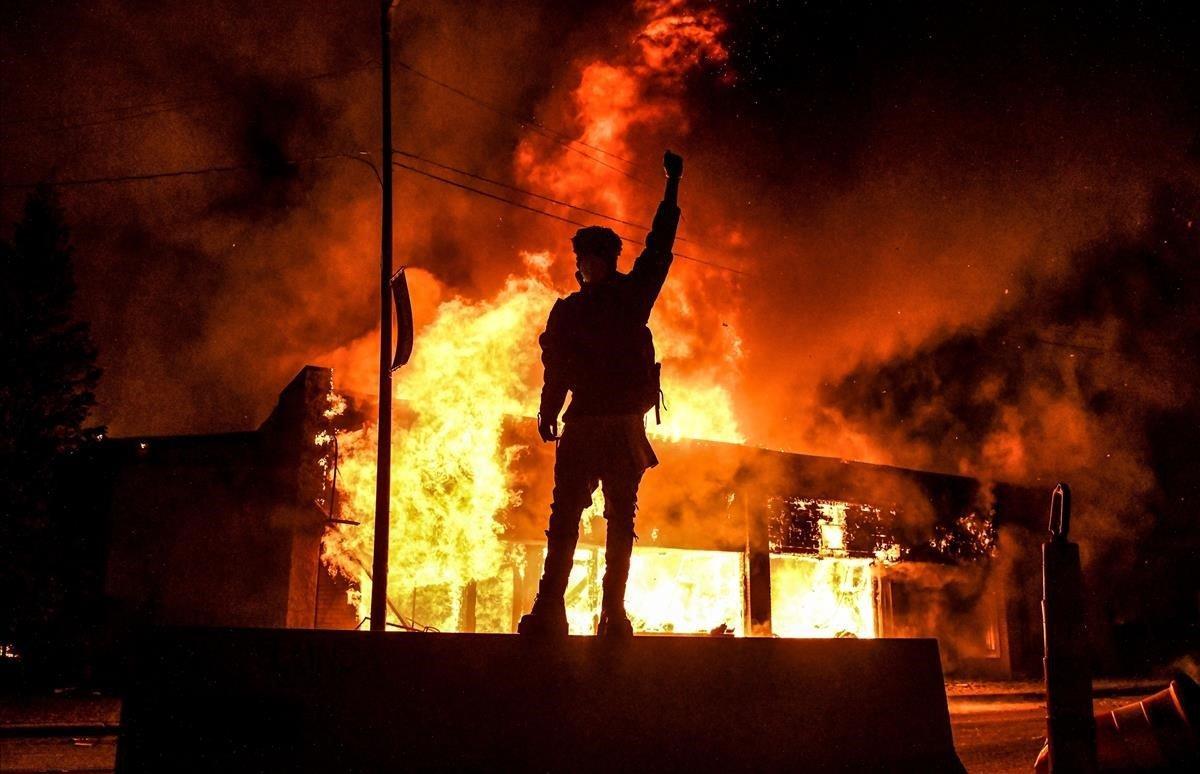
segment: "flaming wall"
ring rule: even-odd
[[[994,580],[1009,569],[975,524],[991,525],[1021,504],[1004,491],[988,504],[972,479],[760,450],[733,443],[656,440],[662,463],[644,479],[637,526],[640,537],[631,576],[628,607],[643,633],[774,635],[789,637],[938,636],[950,671],[1004,673],[1010,668],[1010,645],[1026,647],[1028,636],[1008,642],[1009,620],[1027,635],[1029,612],[1000,593]],[[308,367],[285,390],[273,415],[254,433],[107,441],[112,493],[107,593],[118,609],[152,622],[350,628],[360,621],[346,595],[357,601],[363,589],[328,563],[319,566],[316,541],[321,530],[369,544],[365,525],[328,523],[331,508],[344,517],[354,511],[330,501],[329,458],[311,439],[330,428],[328,371]],[[482,526],[499,542],[499,560],[487,573],[456,583],[415,583],[394,565],[393,579],[406,593],[390,595],[396,622],[431,624],[447,630],[510,632],[531,601],[540,569],[553,447],[537,443],[527,420],[506,421],[504,439],[523,450],[512,457],[513,488],[506,507]],[[587,513],[573,582],[572,622],[579,634],[593,629],[605,527],[596,507]],[[444,553],[455,551],[432,534],[422,539]],[[412,417],[400,406],[403,427]]]
[[[660,466],[648,472],[641,488],[635,550],[626,604],[637,629],[643,633],[757,635],[801,637],[941,636],[948,669],[1005,675],[1011,668],[1007,638],[1007,611],[996,555],[996,502],[972,479],[763,450],[730,443],[657,439]],[[423,522],[426,533],[410,533],[401,551],[437,565],[436,582],[419,583],[394,564],[389,596],[396,625],[441,630],[510,632],[533,600],[544,551],[544,531],[552,484],[553,447],[538,442],[527,419],[510,419],[502,426],[507,504],[475,527],[494,540],[494,562],[483,574],[454,576],[454,543],[439,544],[439,529],[453,531],[460,512]],[[599,490],[585,518],[567,597],[571,630],[580,635],[594,630],[603,566],[603,495]],[[369,546],[367,525],[339,525],[327,536],[326,558],[333,573],[342,572],[350,546]],[[362,579],[369,564],[366,553],[354,556],[352,580]],[[414,508],[399,490],[392,500],[404,515]],[[350,593],[362,617],[366,597]],[[471,482],[449,480],[446,486],[472,486]],[[347,511],[357,513],[353,499],[345,500]],[[399,456],[399,469],[415,463]]]

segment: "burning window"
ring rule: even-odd
[[[627,612],[636,631],[647,633],[680,634],[706,634],[718,630],[740,636],[744,630],[743,554],[733,552],[664,548],[636,547],[633,552],[626,596]],[[601,599],[601,584],[604,570],[603,547],[577,549],[567,595],[567,611],[571,634],[594,634]]]
[[[870,506],[840,502],[794,498],[775,503],[772,548],[780,550],[770,556],[772,633],[784,637],[849,637],[871,638],[877,636],[875,565],[877,560],[895,555],[894,544],[883,539],[871,528],[877,521],[879,510]],[[854,534],[847,535],[850,520],[855,522]]]
[[[852,636],[863,638],[876,637],[875,600],[872,559],[847,557],[825,557],[790,554],[772,554],[770,558],[772,632],[780,637],[818,638]]]

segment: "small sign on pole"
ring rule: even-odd
[[[401,267],[391,279],[391,288],[395,311],[397,325],[395,339],[395,349],[390,368],[393,372],[407,363],[411,357],[414,341],[414,328],[411,301],[405,273],[405,267]]]

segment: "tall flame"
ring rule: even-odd
[[[396,393],[415,412],[411,425],[394,429],[388,599],[406,599],[421,587],[459,588],[471,580],[488,579],[498,574],[504,551],[496,515],[513,502],[507,463],[520,450],[502,445],[503,422],[506,416],[530,416],[530,406],[536,406],[536,347],[531,346],[531,331],[538,331],[557,295],[550,286],[535,278],[511,278],[495,298],[475,303],[456,298],[441,305],[436,318],[423,332],[410,365],[401,373]],[[372,425],[346,436],[341,443],[340,478],[345,495],[342,512],[362,525],[332,533],[326,543],[326,556],[366,592],[371,582],[366,574],[373,536],[376,432]],[[453,628],[458,615],[458,597],[451,593],[433,625]]]
[[[432,323],[420,331],[412,360],[400,374],[396,394],[413,414],[411,424],[398,423],[394,432],[388,596],[393,616],[445,629],[459,628],[465,588],[496,579],[508,565],[522,566],[524,550],[502,540],[498,516],[516,501],[511,462],[523,449],[503,442],[505,417],[533,417],[541,376],[536,338],[554,301],[567,289],[554,287],[548,275],[554,257],[547,252],[523,252],[526,277],[510,277],[495,297],[481,300],[452,299],[439,306]],[[581,142],[605,149],[614,163],[607,167],[558,146],[549,151],[527,138],[517,149],[514,160],[518,177],[554,193],[626,217],[634,182],[612,168],[636,156],[629,142],[630,129],[680,115],[670,89],[650,91],[651,84],[679,84],[686,72],[705,60],[720,61],[725,55],[717,39],[722,24],[714,12],[688,13],[681,2],[638,4],[647,21],[623,61],[586,63],[572,97]],[[731,327],[722,327],[717,343],[723,350],[720,362],[707,364],[699,356],[707,332],[696,330],[696,288],[683,269],[674,269],[652,322],[665,366],[664,389],[670,403],[662,425],[650,428],[663,437],[742,441],[727,381],[740,354],[740,343]],[[322,555],[329,566],[354,581],[360,615],[366,615],[374,508],[375,428],[369,426],[340,438],[342,517],[359,523],[329,530]],[[506,629],[509,622],[500,615],[487,624]],[[640,577],[636,561],[633,583],[655,583]],[[667,561],[693,563],[698,560],[671,556]],[[657,614],[648,609],[641,617],[651,623]],[[660,583],[655,594],[670,594]]]

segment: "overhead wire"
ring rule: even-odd
[[[436,161],[402,149],[393,149],[393,153],[451,172],[550,203],[598,217],[624,225],[649,231],[650,226],[609,215],[605,213],[507,183]],[[677,236],[677,241],[700,245],[692,240]]]
[[[84,118],[100,114],[159,107],[192,102],[204,101],[214,97],[225,97],[238,96],[234,91],[226,91],[191,97],[183,97],[146,103],[126,105],[119,105],[82,111],[73,111],[56,114],[0,120],[0,126],[4,126],[28,123],[37,123],[75,118]],[[371,57],[356,65],[297,76],[295,80],[300,82],[335,77],[378,67],[378,60]]]
[[[244,163],[242,164],[216,165],[198,168],[145,173],[139,173],[86,178],[63,179],[32,182],[0,183],[0,189],[29,189],[41,186],[56,188],[144,181],[159,179],[195,176],[217,173],[225,173],[268,168],[273,165],[258,163]],[[347,157],[345,153],[332,153],[294,159],[283,160],[282,164],[288,166]]]
[[[0,139],[18,139],[116,123],[180,111],[188,107],[222,101],[236,96],[236,92],[226,92],[138,104],[115,106],[84,111],[0,120],[0,127],[103,116],[95,120],[41,128],[18,134],[0,134]],[[552,128],[532,117],[525,117],[497,106],[445,81],[430,75],[404,61],[394,60],[394,64],[404,70],[497,115],[514,121],[521,127],[553,141],[566,149],[620,174],[644,186],[650,185],[629,172],[581,150],[578,145],[630,165],[637,166],[632,160],[594,144],[575,138]],[[372,58],[356,66],[315,73],[297,78],[300,82],[335,77],[378,67],[378,61]],[[639,225],[615,219],[599,213],[588,213],[633,226]],[[554,202],[583,211],[587,210],[559,202]]]
[[[263,169],[269,166],[259,163],[242,163],[179,170],[42,181],[34,182],[0,183],[0,190],[29,189],[44,186],[55,188],[136,182]],[[580,227],[586,227],[586,223],[497,195],[398,161],[393,161],[394,166],[439,182],[545,217]],[[343,158],[370,164],[359,154],[339,152],[285,160],[284,165],[288,166]],[[748,272],[676,251],[675,256],[685,260],[720,270],[744,276],[753,276]],[[618,234],[621,240],[644,246],[644,241]],[[611,220],[617,220],[608,216],[600,215]]]
[[[587,227],[586,223],[530,206],[465,184],[397,161],[393,161],[394,166],[484,197],[562,222],[581,227]],[[679,252],[673,252],[674,256],[692,262],[708,266],[720,270],[744,276],[754,276],[749,272],[702,259]],[[622,240],[635,244],[645,246],[645,242],[625,235],[617,234]]]
[[[155,109],[211,100],[215,95],[203,95],[205,96],[182,97],[145,103],[115,106],[41,116],[25,117],[0,121],[2,127],[34,123],[48,123],[73,119],[81,119],[110,114]],[[73,128],[84,124],[73,124],[63,127],[52,128]],[[128,116],[117,115],[112,120],[122,120]],[[228,95],[218,95],[223,97]]]
[[[0,135],[4,139],[16,139],[120,122],[182,110],[191,106],[218,102],[238,96],[234,91],[222,91],[198,96],[178,98],[131,105],[118,106],[46,116],[18,118],[0,121],[0,127],[28,124],[47,123],[61,120],[86,118],[114,113],[119,113],[92,121],[40,128],[21,133]],[[314,73],[295,78],[298,83],[337,77],[378,67],[375,59],[370,59],[352,67]]]
[[[547,126],[531,116],[527,117],[505,110],[448,83],[431,76],[408,63],[400,60],[392,60],[395,64],[419,77],[443,88],[475,104],[501,116],[509,118],[524,126],[530,126],[555,137],[596,151],[604,155],[635,166],[636,162],[598,146],[575,138]]]
[[[23,132],[8,134],[0,133],[0,140],[12,140],[23,139],[36,136],[45,136],[59,134],[74,130],[106,125],[169,113],[179,112],[189,108],[218,102],[226,98],[218,96],[209,98],[188,100],[184,102],[127,114],[78,123],[47,127]]]
[[[6,139],[14,139],[42,134],[48,134],[114,123],[178,111],[190,106],[216,102],[236,96],[232,91],[199,96],[155,101],[138,104],[113,106],[89,110],[0,120],[1,127],[104,116],[98,120],[42,128],[25,133],[0,135]],[[517,122],[521,126],[554,141],[566,148],[641,183],[642,181],[628,172],[580,150],[574,146],[579,145],[630,165],[635,162],[594,144],[573,138],[531,117],[523,117],[492,104],[454,85],[430,75],[407,63],[396,60],[395,64],[402,69],[493,113]],[[299,82],[339,76],[377,67],[379,63],[372,58],[359,65],[298,77]]]

